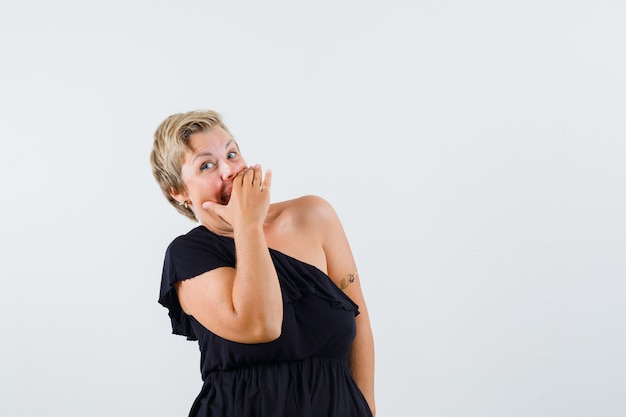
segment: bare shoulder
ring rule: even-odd
[[[319,214],[323,215],[333,211],[331,204],[325,199],[319,196],[315,195],[306,195],[293,200],[295,205],[302,212],[306,213],[313,212],[313,214]]]
[[[265,226],[265,235],[269,246],[300,260],[315,266],[322,271],[327,271],[327,262],[324,249],[325,243],[331,235],[336,223],[334,211],[329,203],[323,198],[312,195],[307,195],[293,199],[272,204],[269,211]]]
[[[299,227],[305,227],[309,225],[313,225],[320,226],[320,223],[325,223],[330,220],[331,221],[336,218],[336,214],[331,204],[325,199],[316,195],[306,195],[297,198],[280,202],[273,205],[270,216],[272,220],[286,221]]]
[[[295,199],[284,202],[283,217],[282,223],[291,225],[291,230],[299,234],[304,232],[310,239],[315,239],[322,247],[326,246],[328,241],[336,239],[338,235],[343,234],[343,228],[340,220],[336,212],[331,203],[322,197],[315,195],[306,195]]]

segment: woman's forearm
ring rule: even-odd
[[[374,389],[374,372],[375,364],[374,343],[372,331],[366,309],[363,309],[356,319],[357,331],[356,336],[350,351],[349,361],[352,374],[356,382],[367,401],[374,416],[376,415],[376,411]]]
[[[263,341],[273,340],[280,336],[283,314],[282,296],[278,279],[266,242],[262,225],[250,227],[240,228],[234,232],[237,259],[236,270],[232,293],[234,313],[242,322],[249,324],[251,333]]]

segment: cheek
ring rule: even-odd
[[[217,193],[219,193],[219,187],[214,181],[210,181],[209,179],[196,178],[187,182],[187,189],[190,196],[192,200],[205,200],[212,197]]]

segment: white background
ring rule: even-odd
[[[331,201],[342,219],[357,259],[376,337],[378,416],[546,416],[626,416],[626,4],[622,1],[231,1],[3,1],[0,10],[0,174],[2,178],[0,344],[0,416],[185,416],[201,386],[197,345],[171,334],[166,310],[157,304],[162,258],[168,242],[196,225],[168,206],[151,175],[148,159],[155,126],[170,113],[202,108],[218,109],[239,141],[248,161],[274,170],[273,201],[314,193]]]

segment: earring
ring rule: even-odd
[[[181,201],[183,202],[178,202],[179,206],[182,206],[183,208],[188,209],[189,207],[188,202],[185,200]]]

